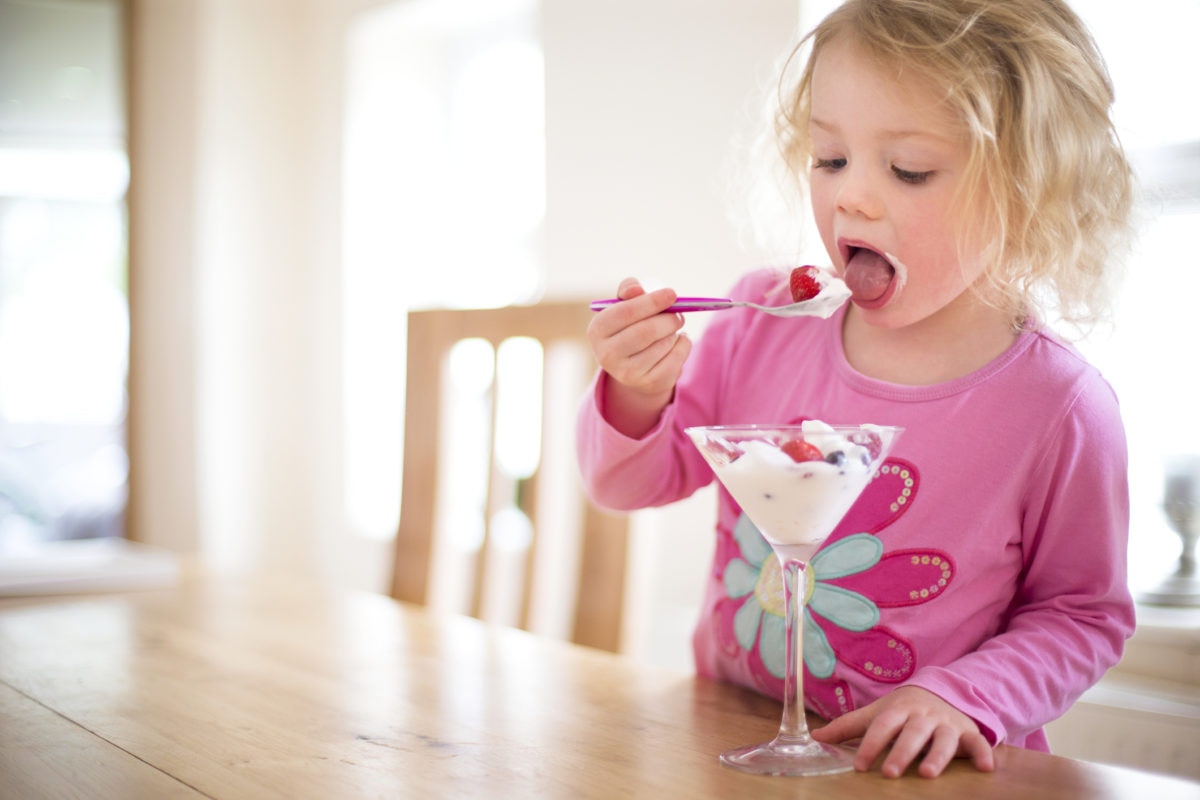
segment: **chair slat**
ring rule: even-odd
[[[401,514],[395,549],[392,596],[408,602],[426,604],[430,601],[438,507],[441,445],[442,420],[444,374],[452,348],[463,339],[482,338],[496,350],[506,340],[522,336],[537,340],[545,353],[564,341],[587,353],[586,328],[592,316],[585,300],[490,309],[419,310],[408,313],[408,328],[405,439]],[[576,481],[570,483],[578,498],[544,498],[543,457],[536,472],[514,484],[509,476],[488,481],[487,518],[515,493],[520,495],[519,507],[533,523],[534,537],[523,558],[524,566],[516,624],[529,629],[536,603],[568,603],[574,610],[569,621],[569,639],[612,651],[620,650],[626,569],[628,528],[626,516],[602,512],[583,497]],[[539,597],[532,589],[543,551],[550,552],[549,537],[578,535],[579,564],[570,566],[566,576],[575,596],[567,598]],[[489,579],[490,520],[482,546],[474,557],[475,567],[467,612],[482,617]],[[539,498],[567,501],[578,505],[575,534],[557,529],[558,520],[542,519]],[[552,437],[573,436],[573,432],[546,428],[548,417],[573,419],[573,409],[549,409],[549,403],[562,403],[562,397],[551,397],[543,380],[542,446]],[[493,405],[488,470],[495,469],[496,388],[493,384],[490,401]],[[594,364],[588,355],[587,369],[582,370],[572,402],[578,402]]]

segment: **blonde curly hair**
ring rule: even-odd
[[[971,209],[969,240],[987,249],[989,267],[979,292],[1019,322],[1031,312],[1085,329],[1108,317],[1111,293],[1132,228],[1134,185],[1132,172],[1109,114],[1115,93],[1103,59],[1081,19],[1061,0],[847,0],[801,40],[788,58],[780,82],[774,134],[789,173],[804,182],[813,154],[808,132],[813,67],[825,46],[836,37],[849,37],[899,78],[910,72],[942,89],[969,133],[970,155],[961,207]],[[811,49],[805,62],[798,57],[807,46]]]

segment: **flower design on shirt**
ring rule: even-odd
[[[905,513],[916,496],[920,479],[914,465],[899,459],[888,459],[863,495],[808,565],[804,590],[805,614],[803,651],[806,695],[810,705],[829,718],[853,709],[849,686],[834,674],[839,663],[874,680],[891,683],[903,681],[914,672],[916,660],[912,644],[880,624],[882,609],[925,603],[939,596],[953,579],[953,565],[947,554],[931,549],[896,550],[885,554],[884,541],[876,535]],[[732,531],[738,552],[726,563],[723,579],[726,595],[736,608],[729,607],[736,647],[745,652],[750,671],[763,691],[781,692],[784,672],[784,604],[781,569],[767,542],[743,513]]]
[[[739,516],[733,532],[740,555],[727,563],[723,577],[726,593],[730,598],[745,599],[733,616],[733,631],[738,647],[747,652],[756,653],[766,671],[776,679],[783,679],[785,670],[784,625],[785,603],[781,568],[769,545],[744,513]]]

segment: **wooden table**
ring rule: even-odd
[[[0,798],[84,797],[117,798],[595,797],[700,798],[1055,798],[1199,798],[1200,784],[1002,747],[997,772],[985,775],[958,761],[938,780],[854,773],[822,778],[775,778],[744,775],[718,765],[716,755],[725,748],[771,737],[778,724],[779,704],[729,686],[641,666],[627,659],[461,618],[442,618],[377,595],[336,593],[282,580],[189,578],[176,588],[116,594],[0,601]]]

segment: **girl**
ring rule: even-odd
[[[811,49],[797,80],[783,83],[777,130],[785,163],[807,179],[812,210],[828,257],[854,293],[851,302],[830,319],[776,319],[747,309],[720,312],[693,349],[680,315],[662,313],[676,297],[671,289],[647,292],[631,278],[617,289],[624,301],[597,314],[587,332],[601,370],[579,413],[577,444],[584,481],[597,502],[618,510],[660,505],[688,496],[714,476],[682,430],[690,425],[793,422],[801,419],[898,425],[906,431],[879,475],[826,544],[850,537],[878,537],[883,553],[863,563],[823,565],[819,551],[810,565],[804,650],[806,705],[832,721],[813,736],[827,742],[861,739],[854,766],[897,777],[916,761],[919,775],[936,777],[956,755],[990,771],[996,743],[1048,750],[1044,729],[1118,661],[1135,620],[1125,578],[1128,511],[1125,438],[1115,395],[1097,371],[1046,326],[1051,313],[1071,323],[1089,323],[1102,315],[1112,252],[1126,234],[1132,201],[1132,175],[1108,117],[1113,92],[1103,62],[1079,18],[1059,0],[848,0],[799,44]],[[782,690],[781,590],[762,539],[724,490],[720,491],[715,555],[693,641],[697,672],[779,696]],[[782,303],[788,291],[778,272],[760,271],[740,279],[730,296],[758,302]],[[847,612],[869,608],[866,626]]]

